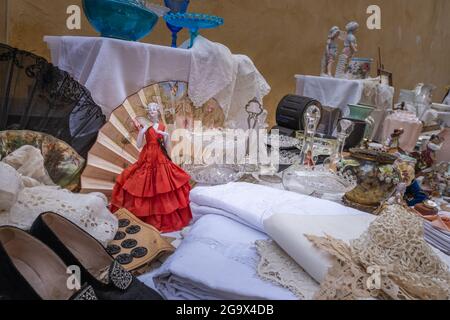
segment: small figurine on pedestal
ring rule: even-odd
[[[341,32],[337,26],[335,26],[330,29],[329,33],[325,52],[322,61],[321,72],[321,76],[333,77],[332,69],[337,57],[338,47],[336,41],[339,36]]]
[[[357,40],[355,35],[360,25],[356,22],[349,22],[346,27],[347,34],[346,38],[344,42],[344,48],[341,55],[339,56],[339,60],[336,72],[336,78],[344,78],[347,72],[349,64],[351,60],[358,51]]]
[[[305,160],[303,164],[304,165],[312,169],[313,171],[315,168],[315,162],[313,156],[312,150],[308,150],[306,154]]]
[[[166,150],[170,135],[165,131],[165,127],[160,121],[161,106],[156,103],[150,103],[147,108],[149,124],[142,124],[136,119],[135,124],[139,131],[137,142],[137,148],[143,147],[137,162],[128,168],[118,177],[113,191],[111,203],[111,211],[115,212],[121,208],[125,208],[147,223],[152,225],[162,232],[168,232],[179,231],[190,223],[192,216],[189,200],[190,186],[190,176],[169,159]]]
[[[404,133],[404,129],[400,128],[402,129],[395,129],[393,133],[391,135],[387,140],[385,144],[386,151],[395,153],[396,152],[400,149],[400,139],[401,137]]]

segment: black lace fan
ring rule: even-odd
[[[89,150],[95,142],[100,128],[105,124],[106,120],[99,106],[95,104],[88,90],[76,81],[67,73],[54,66],[43,58],[28,52],[13,48],[4,44],[0,44],[0,130],[29,130],[41,132],[51,135],[68,143],[82,156],[86,157]]]

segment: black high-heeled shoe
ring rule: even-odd
[[[161,296],[153,290],[145,285],[137,279],[129,272],[124,269],[106,250],[98,241],[76,225],[61,216],[54,213],[45,213],[40,215],[33,225],[30,232],[36,237],[48,245],[66,264],[80,267],[82,279],[92,285],[100,300],[162,300]]]
[[[92,287],[88,286],[83,287],[80,291],[70,290],[67,285],[69,277],[67,265],[48,247],[43,243],[22,230],[12,227],[0,227],[0,300],[98,300]]]

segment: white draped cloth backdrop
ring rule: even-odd
[[[200,107],[210,99],[215,98],[224,110],[227,119],[233,121],[233,127],[247,128],[245,105],[255,97],[262,102],[263,98],[270,92],[270,87],[254,65],[249,57],[242,55],[233,55],[225,45],[212,42],[200,36],[196,40],[194,47],[190,49],[168,47],[144,43],[97,37],[53,36],[45,36],[44,40],[51,51],[52,63],[67,72],[89,90],[94,100],[102,109],[107,118],[114,109],[121,105],[127,97],[152,84],[168,81],[183,81],[189,83],[189,95],[195,106]]]

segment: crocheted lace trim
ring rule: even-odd
[[[315,245],[331,254],[336,260],[322,284],[319,291],[315,296],[316,299],[339,299],[348,300],[372,298],[401,300],[420,299],[428,299],[437,300],[450,299],[450,274],[447,266],[434,252],[424,239],[423,223],[420,218],[406,208],[400,205],[392,205],[384,208],[381,216],[377,218],[360,238],[353,241],[348,245],[344,242],[328,236],[324,237],[307,236]]]
[[[256,244],[259,255],[260,253],[261,259],[258,268],[258,273],[259,277],[266,281],[268,281],[288,289],[293,293],[301,300],[312,300],[320,285],[315,281],[289,256],[275,243],[272,241],[257,241]]]

